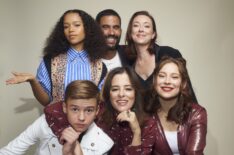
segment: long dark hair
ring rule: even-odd
[[[50,35],[47,39],[45,47],[44,46],[43,52],[44,56],[49,56],[53,58],[54,57],[62,53],[66,53],[69,48],[70,48],[70,44],[66,38],[64,32],[64,17],[69,13],[76,13],[81,17],[84,27],[85,34],[84,45],[84,50],[86,50],[88,54],[91,61],[94,61],[98,59],[102,58],[106,51],[106,46],[104,37],[102,31],[99,26],[91,16],[85,12],[81,10],[73,9],[75,10],[69,10],[64,13],[60,18],[52,31]]]
[[[180,88],[180,93],[179,93],[177,102],[169,111],[168,115],[167,120],[172,121],[173,121],[180,124],[184,122],[187,117],[191,109],[192,99],[191,89],[189,84],[188,83],[189,79],[188,72],[186,68],[186,63],[185,59],[181,58],[177,58],[167,57],[167,56],[162,58],[155,69],[153,74],[154,76],[154,86],[157,82],[156,80],[159,73],[159,72],[165,64],[172,63],[176,64],[178,67],[179,72],[182,80]],[[159,97],[157,92],[154,87],[153,85],[148,91],[147,95],[145,98],[148,102],[145,103],[144,109],[147,113],[154,114],[156,114],[161,105],[159,101]]]
[[[143,101],[142,95],[138,79],[135,73],[132,69],[132,68],[125,66],[127,67],[119,67],[114,69],[109,72],[106,78],[105,83],[103,87],[102,93],[102,97],[105,104],[105,108],[106,108],[104,112],[101,116],[100,120],[109,127],[111,127],[111,126],[115,120],[115,117],[116,111],[113,107],[110,101],[110,92],[112,84],[112,79],[113,79],[115,75],[122,74],[126,73],[128,76],[132,86],[135,92],[135,101],[133,105],[132,109],[135,113],[140,125],[142,125],[146,115],[145,114],[142,107]]]
[[[146,16],[150,18],[152,22],[153,30],[155,32],[155,36],[151,41],[150,46],[149,44],[148,50],[150,54],[154,54],[155,49],[154,44],[156,41],[157,37],[157,33],[155,21],[152,15],[148,14],[150,13],[146,11],[137,11],[139,12],[135,12],[132,16],[130,20],[128,25],[127,32],[125,40],[126,45],[127,43],[126,53],[128,57],[131,61],[135,61],[135,60],[137,56],[137,52],[136,50],[134,41],[133,41],[131,33],[132,33],[132,27],[133,21],[137,16],[142,15]]]

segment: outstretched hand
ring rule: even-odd
[[[35,76],[29,73],[22,73],[16,72],[12,72],[13,76],[12,78],[6,80],[6,83],[7,85],[12,84],[17,84],[25,82],[29,82],[35,79]]]

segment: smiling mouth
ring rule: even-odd
[[[169,92],[173,90],[173,88],[169,87],[161,87],[162,90],[166,92]]]
[[[124,106],[128,104],[128,101],[126,100],[118,100],[117,103],[119,106]]]

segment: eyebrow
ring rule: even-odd
[[[97,106],[82,106],[83,109],[84,108],[95,108]],[[73,107],[82,107],[80,106],[79,106],[75,104],[71,104],[70,106]]]
[[[118,85],[112,85],[111,88],[114,87],[121,87]],[[128,85],[123,85],[125,86],[129,86],[134,87],[130,84]]]

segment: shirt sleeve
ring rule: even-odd
[[[104,79],[99,83],[98,87],[100,91],[101,90],[103,85],[104,85]]]
[[[45,119],[43,115],[40,117],[24,131],[17,137],[15,139],[8,143],[8,145],[0,149],[0,155],[21,155],[25,153],[31,145],[35,144],[38,141],[41,134],[41,127],[40,127],[43,121],[43,119]]]
[[[186,151],[186,154],[195,155],[203,155],[203,153],[206,143],[207,125],[207,113],[205,109],[203,108],[201,108],[201,109],[195,112],[192,117],[190,133],[188,140]]]
[[[155,119],[154,117],[150,117],[142,129],[141,133],[142,138],[141,143],[142,141],[141,145],[137,146],[129,146],[125,147],[125,151],[124,149],[125,154],[129,154],[140,155],[145,154],[143,155],[148,155],[152,154],[152,149],[154,145],[155,141],[155,134],[156,124]]]
[[[49,75],[47,70],[45,64],[44,60],[41,60],[41,62],[37,70],[37,75],[36,77],[39,82],[48,95],[49,95],[50,101],[52,100],[51,91],[51,84]]]

